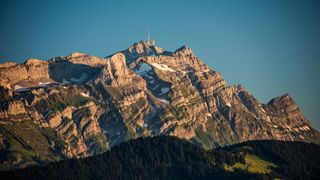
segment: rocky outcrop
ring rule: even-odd
[[[62,57],[62,61],[63,60],[69,61],[75,64],[81,64],[86,65],[92,67],[100,67],[104,66],[107,62],[106,59],[94,56],[92,56],[85,54],[77,52],[73,52],[75,53],[72,53],[66,57]]]
[[[59,57],[53,58],[47,61],[37,59],[33,58],[27,60],[25,63],[21,64],[12,63],[12,62],[0,64],[0,85],[9,89],[17,90],[16,86],[18,86],[18,89],[25,88],[31,88],[38,87],[40,83],[52,83],[54,82],[72,84],[82,84],[89,81],[99,73],[101,68],[107,63],[106,59],[75,52],[65,57]]]
[[[279,120],[279,123],[287,123],[299,125],[304,124],[310,124],[302,114],[299,108],[288,93],[284,95],[273,99],[266,105],[266,109],[275,119]],[[282,119],[285,118],[289,121],[282,121],[279,119]]]
[[[14,84],[27,79],[29,80],[36,79],[43,77],[49,78],[48,65],[47,61],[43,61],[36,59],[28,59],[24,64],[7,66],[6,68],[0,68],[0,75],[1,81],[3,81],[7,83],[8,84]],[[6,66],[4,63],[2,66]]]
[[[8,108],[7,112],[9,116],[10,115],[15,115],[22,114],[26,112],[24,106],[24,104],[20,102],[14,101],[12,102],[10,102]]]
[[[9,68],[15,66],[19,65],[18,64],[14,62],[5,62],[0,64],[0,68]]]
[[[116,53],[118,54],[113,55],[110,61],[110,65],[113,76],[115,79],[119,79],[122,78],[122,79],[127,76],[126,60],[124,54],[120,53]]]
[[[271,119],[274,128],[273,131],[278,130],[277,137],[281,135],[291,139],[297,139],[307,141],[320,142],[317,140],[318,132],[313,128],[312,128],[308,120],[304,116],[294,101],[289,94],[285,94],[285,95],[275,98],[265,105],[265,108]]]
[[[123,96],[123,92],[128,93],[134,93],[135,90],[140,89],[144,90],[146,85],[145,81],[139,76],[129,69],[127,68],[126,63],[126,59],[125,55],[121,53],[116,53],[118,54],[113,55],[101,72],[99,76],[95,81],[97,83],[101,82],[107,86],[118,88],[122,91],[122,92],[118,93],[118,95]]]
[[[165,51],[164,49],[156,46],[153,43],[144,41],[140,41],[140,42],[135,43],[128,48],[128,49],[121,51],[126,57],[129,63],[136,59],[140,57],[151,56],[155,56],[164,53]]]

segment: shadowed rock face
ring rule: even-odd
[[[186,139],[207,149],[255,139],[276,139],[280,140],[318,142],[320,138],[319,132],[312,128],[295,103],[288,94],[274,99],[266,104],[262,104],[257,100],[241,85],[229,86],[219,73],[211,69],[196,56],[189,47],[183,46],[174,52],[168,52],[161,48],[147,42],[141,41],[134,44],[127,49],[105,58],[101,58],[79,53],[74,53],[65,57],[58,57],[45,61],[30,59],[23,64],[7,63],[0,65],[0,137],[1,169],[7,169],[48,162],[71,157],[84,157],[101,153],[118,144],[133,138],[144,136],[170,135]],[[35,142],[33,134],[39,134]]]

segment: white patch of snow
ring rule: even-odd
[[[160,70],[172,72],[177,72],[175,70],[169,67],[165,64],[151,63],[152,66]]]
[[[159,84],[155,86],[152,90],[156,90],[154,89],[158,88]]]
[[[63,80],[64,85],[65,84],[69,84],[71,82],[67,81],[64,77]]]
[[[50,82],[41,82],[40,80],[39,85],[41,87],[46,87],[50,84],[52,83]]]
[[[158,98],[161,102],[163,102],[167,104],[169,104],[169,101],[168,101],[164,99]]]
[[[278,126],[277,125],[273,125],[274,128],[278,128]]]
[[[158,95],[162,95],[168,92],[169,92],[170,89],[166,87],[162,88],[161,89],[161,93]]]
[[[91,79],[86,83],[89,84],[93,84],[94,83],[93,79]]]
[[[84,93],[81,92],[80,94],[84,97],[90,97],[88,94]]]
[[[193,69],[189,69],[185,71],[188,73],[193,72],[195,71]]]
[[[228,102],[225,104],[229,107],[231,107],[231,106],[230,102]]]
[[[30,90],[30,88],[29,87],[25,87],[17,85],[14,86],[14,91],[21,92]]]
[[[206,116],[212,117],[212,114],[208,113],[206,113]]]
[[[147,73],[151,70],[152,70],[152,68],[149,64],[145,63],[141,63],[137,69],[136,68],[136,73],[137,73],[142,76],[143,75]]]
[[[19,89],[26,88],[18,85],[15,85],[14,88],[14,90],[17,90]]]
[[[82,73],[80,78],[71,78],[70,80],[74,82],[82,82],[86,80],[88,76],[86,73]]]

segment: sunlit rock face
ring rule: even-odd
[[[149,42],[141,41],[134,44],[127,49],[103,58],[80,53],[73,53],[65,57],[56,57],[46,61],[35,59],[29,59],[24,64],[9,63],[0,64],[0,149],[4,154],[0,168],[5,169],[28,166],[45,162],[74,157],[83,157],[99,154],[123,142],[136,137],[145,136],[171,135],[188,140],[207,149],[257,139],[269,139],[306,141],[318,143],[320,138],[319,132],[312,128],[309,123],[293,100],[288,94],[275,98],[266,104],[262,104],[249,92],[241,85],[228,85],[219,73],[213,70],[198,58],[189,47],[184,46],[171,53]]]

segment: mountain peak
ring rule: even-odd
[[[152,46],[154,45],[149,42],[142,40],[140,41],[135,43],[129,47],[129,51],[134,52],[141,54],[144,53],[149,53],[147,52],[151,47]]]
[[[130,62],[135,59],[142,56],[152,56],[160,54],[165,51],[164,50],[164,49],[160,47],[154,45],[154,42],[150,42],[142,40],[140,41],[135,43],[131,45],[128,49],[121,51],[126,57],[128,61],[129,62]]]
[[[29,65],[35,65],[43,63],[44,61],[39,59],[33,58],[28,58],[30,59],[26,60],[24,64]]]
[[[181,46],[183,47],[178,48],[175,52],[175,54],[188,55],[189,55],[193,54],[192,50],[186,45]]]
[[[68,59],[76,58],[86,56],[88,55],[83,53],[78,52],[74,52],[67,56]]]
[[[134,43],[133,45],[140,45],[147,46],[151,46],[154,45],[150,42],[144,40],[140,40],[140,41]]]
[[[274,98],[267,103],[270,104],[277,102],[284,103],[291,103],[295,104],[295,103],[291,96],[287,93],[286,93],[282,95],[275,98]]]

